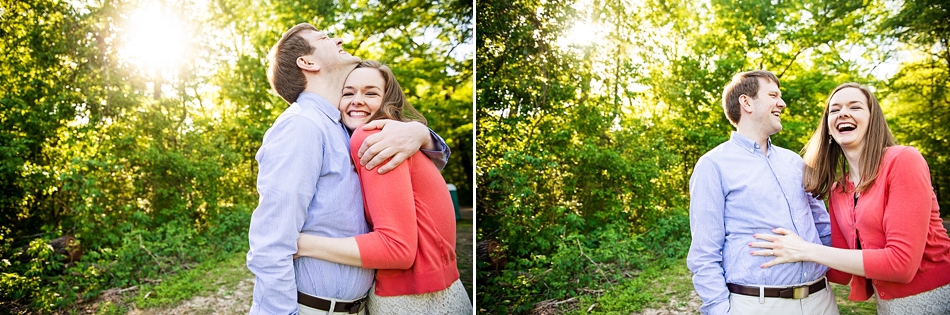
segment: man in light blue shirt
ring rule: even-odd
[[[342,50],[342,40],[327,36],[309,24],[301,23],[288,30],[275,46],[268,71],[268,78],[276,92],[291,105],[277,119],[266,133],[256,158],[259,164],[258,189],[260,201],[251,218],[249,234],[250,249],[247,255],[247,266],[256,276],[251,314],[298,314],[340,314],[365,314],[362,301],[373,283],[374,270],[333,263],[306,257],[293,260],[299,233],[341,238],[367,233],[371,231],[365,219],[359,180],[349,156],[349,134],[341,122],[341,114],[338,108],[346,75],[361,61]],[[386,122],[377,143],[389,149],[370,148],[368,155],[380,152],[382,162],[392,155],[396,164],[421,148],[441,169],[446,163],[449,153],[445,142],[421,123]],[[363,156],[367,160],[374,160],[372,156]],[[399,143],[395,147],[386,144]]]
[[[780,116],[786,105],[781,96],[778,78],[768,70],[738,73],[723,91],[723,106],[727,117],[737,129],[728,141],[708,152],[697,161],[690,182],[690,220],[692,240],[687,259],[688,266],[693,274],[694,288],[703,301],[700,311],[704,314],[799,314],[838,314],[836,302],[824,276],[828,267],[810,262],[779,265],[765,269],[760,266],[773,258],[769,256],[752,256],[749,245],[755,233],[771,233],[772,228],[783,227],[794,231],[807,241],[830,245],[830,218],[822,203],[803,190],[802,182],[803,161],[799,155],[789,150],[772,145],[769,137],[782,129]]]

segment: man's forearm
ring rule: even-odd
[[[251,249],[248,254],[247,267],[256,277],[253,295],[253,306],[262,314],[290,314],[296,311],[296,284],[292,259],[289,254],[283,258],[276,254],[273,247],[259,242],[252,238],[250,241]]]
[[[442,148],[436,144],[440,140],[435,138],[438,137],[430,130],[432,129],[427,128],[427,133],[423,140],[420,150],[432,151],[441,149]]]
[[[721,267],[713,266],[698,267],[696,262],[693,262],[690,269],[694,274],[693,280],[694,288],[697,294],[703,300],[703,304],[700,309],[703,314],[727,314],[730,308],[729,297],[729,293],[726,284],[725,279],[722,275],[722,271]]]

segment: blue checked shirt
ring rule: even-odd
[[[764,269],[759,266],[774,257],[752,256],[748,243],[758,241],[751,236],[755,233],[770,233],[771,228],[780,227],[794,231],[806,241],[830,245],[830,218],[822,202],[815,199],[802,188],[803,161],[799,155],[789,150],[768,144],[768,156],[763,155],[760,145],[734,131],[730,140],[709,151],[697,162],[690,181],[690,221],[692,240],[687,259],[688,266],[693,275],[693,285],[704,303],[699,310],[704,314],[729,314],[730,308],[726,283],[746,285],[788,286],[817,280],[825,274],[828,267],[810,262],[786,263]]]
[[[300,232],[315,235],[340,238],[371,232],[365,219],[360,183],[349,155],[349,134],[340,121],[341,114],[336,107],[317,94],[303,92],[295,103],[283,112],[265,134],[262,145],[256,156],[259,166],[258,183],[259,205],[252,215],[249,232],[250,249],[247,255],[247,266],[256,276],[251,314],[297,314],[296,291],[319,297],[347,300],[357,299],[367,293],[373,281],[374,271],[305,257],[293,261],[292,256],[297,250],[296,243]],[[450,153],[443,140],[431,132],[441,151],[425,152],[440,168],[445,165]]]

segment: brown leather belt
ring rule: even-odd
[[[331,301],[305,294],[298,291],[297,296],[297,303],[322,311],[346,313],[351,314],[359,313],[365,304],[366,297],[350,302],[336,302],[333,310],[330,310],[331,305]]]
[[[792,287],[778,288],[764,288],[764,297],[774,297],[794,299],[802,299],[807,298],[810,294],[826,288],[826,281],[823,277],[822,280],[810,285]],[[752,286],[745,286],[731,283],[727,285],[728,290],[732,293],[750,296],[760,296],[760,287]]]

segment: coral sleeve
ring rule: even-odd
[[[407,269],[412,266],[418,249],[418,232],[413,192],[410,176],[410,165],[408,159],[392,171],[381,175],[375,170],[368,170],[362,166],[356,165],[362,188],[367,219],[373,228],[372,232],[355,237],[359,250],[363,268],[382,269]],[[379,130],[367,131],[357,128],[350,141],[352,161],[359,161],[358,150],[365,138]]]
[[[866,275],[868,278],[908,284],[914,277],[921,262],[926,241],[930,216],[932,188],[929,169],[922,155],[913,147],[906,147],[896,154],[892,163],[883,163],[881,172],[888,176],[877,180],[886,180],[887,190],[882,223],[884,228],[885,249],[868,249],[863,251]]]

